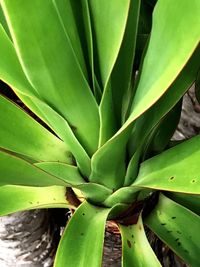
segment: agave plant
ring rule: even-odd
[[[55,267],[73,266],[90,267],[101,266],[105,226],[107,221],[112,220],[118,227],[122,237],[122,266],[161,266],[146,237],[145,228],[149,228],[180,257],[187,263],[193,267],[199,266],[199,253],[200,201],[200,135],[169,148],[170,139],[177,126],[181,110],[181,98],[196,79],[200,64],[200,0],[160,0],[156,1],[148,0],[41,0],[0,0],[1,5],[0,50],[0,79],[8,84],[25,105],[43,121],[43,126],[5,97],[0,96],[0,172],[0,215],[2,216],[18,211],[39,208],[70,208],[75,210],[62,236],[55,258]]]

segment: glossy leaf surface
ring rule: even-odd
[[[67,149],[66,145],[60,140],[48,131],[27,114],[21,109],[11,102],[4,97],[0,96],[0,110],[4,111],[0,113],[0,122],[1,126],[0,137],[0,147],[9,150],[26,156],[32,158],[37,161],[58,161],[65,162],[71,165],[72,159],[70,153]]]
[[[188,264],[193,267],[199,267],[199,238],[198,233],[200,225],[200,217],[192,212],[162,195],[161,195],[158,203],[155,208],[146,219],[145,222],[150,229],[163,241],[179,256]]]
[[[0,186],[0,216],[4,216],[15,212],[32,209],[47,208],[68,208],[72,206],[67,202],[65,195],[66,191],[65,187],[60,186],[40,187],[17,186],[9,185]]]
[[[27,162],[8,153],[4,152],[0,150],[0,171],[1,175],[0,180],[0,185],[10,184],[11,185],[15,185],[36,186],[45,186],[60,185],[65,186],[66,184],[65,182],[43,171]]]
[[[75,158],[76,158],[77,164],[79,166],[80,170],[84,175],[89,176],[90,172],[90,159],[88,155],[75,136],[67,121],[61,116],[53,109],[49,106],[43,102],[37,99],[34,99],[34,102],[43,114],[47,121],[50,126],[55,132],[67,145]]]
[[[160,190],[165,190],[177,192],[181,192],[191,194],[200,194],[200,180],[197,174],[200,172],[199,160],[200,154],[200,136],[196,136],[187,141],[184,142],[142,163],[140,169],[138,176],[136,180],[132,185],[135,186],[155,189]]]
[[[129,10],[130,0],[124,0],[123,2],[119,0],[109,0],[111,1],[103,0],[100,1],[96,0],[89,0],[89,5],[91,12],[91,16],[92,22],[94,26],[94,34],[96,42],[99,65],[103,86],[105,86],[108,80],[112,70],[118,54],[124,33]]]
[[[128,149],[129,151],[129,155],[133,155],[129,163],[126,175],[125,181],[125,185],[130,184],[135,178],[135,174],[138,163],[138,158],[141,155],[143,147],[145,144],[149,134],[156,125],[166,114],[179,100],[181,97],[192,84],[195,79],[197,71],[199,67],[200,50],[198,47],[193,55],[180,74],[174,82],[170,87],[168,91],[161,97],[157,103],[156,103],[146,112],[139,118],[137,119],[129,141],[129,145]]]
[[[172,5],[170,4],[170,0],[159,0],[155,8],[153,15],[153,22],[151,36],[146,55],[144,60],[139,82],[132,106],[132,111],[128,120],[130,121],[137,117],[153,104],[168,88],[175,79],[189,59],[199,42],[200,38],[200,31],[199,27],[191,27],[198,21],[200,22],[199,12],[200,13],[200,1],[194,1],[190,3],[186,0],[178,0]],[[185,32],[190,32],[189,37],[185,43]],[[176,25],[176,30],[177,34],[174,35],[174,25]],[[157,57],[158,53],[163,56],[158,59]],[[184,18],[181,14],[185,14]],[[183,45],[179,46],[181,42]]]
[[[13,46],[13,44],[7,35],[1,24],[0,26],[0,54],[1,58],[0,65],[0,79],[4,81],[6,83],[12,88],[13,88],[19,92],[29,95],[33,95],[38,94],[28,81],[23,71],[19,61],[15,50]]]
[[[82,2],[81,4],[79,0],[78,6],[79,4],[79,10],[77,5],[73,3],[75,1],[63,0],[53,0],[53,2],[57,10],[61,23],[63,26],[67,37],[75,54],[82,71],[85,77],[87,78],[87,71],[84,58],[83,51],[81,46],[80,37],[78,29],[78,27],[74,13],[78,11],[79,19],[82,15],[82,6],[81,8]]]
[[[131,113],[127,121],[117,133],[104,145],[93,155],[92,162],[92,168],[97,176],[103,176],[104,165],[111,159],[116,163],[110,172],[114,176],[118,171],[118,169],[123,170],[125,158],[125,146],[130,135],[132,124],[135,120],[158,100],[162,96],[179,74],[194,51],[200,39],[200,27],[193,27],[200,19],[200,2],[194,0],[191,5],[187,0],[178,0],[175,5],[170,5],[169,1],[162,0],[157,3],[153,18],[153,25],[149,45],[146,54],[144,63],[141,72],[140,81],[138,85]],[[184,42],[185,38],[185,32],[188,32],[192,35],[188,42]],[[174,25],[176,25],[177,32],[174,34]],[[171,40],[168,46],[166,46],[167,40]],[[164,56],[158,58],[158,53]],[[183,44],[179,50],[180,42]],[[182,16],[183,12],[187,16]],[[115,153],[112,152],[116,149]]]
[[[90,183],[83,178],[80,174],[77,167],[75,166],[71,166],[66,164],[50,162],[43,162],[45,163],[40,163],[34,164],[38,167],[53,175],[62,180],[67,184],[78,189],[83,193],[84,197],[94,203],[100,203],[110,196],[112,193],[112,191],[100,184]]]
[[[120,230],[122,237],[122,267],[162,267],[152,249],[147,239],[144,229],[142,220],[140,215],[138,222],[137,223],[137,224],[127,226],[121,225],[119,225]]]
[[[98,144],[98,138],[99,118],[97,105],[86,80],[81,70],[74,53],[69,39],[66,34],[60,21],[54,5],[51,1],[46,0],[42,1],[38,0],[29,2],[27,1],[14,2],[9,0],[1,0],[2,7],[8,23],[17,53],[25,73],[31,83],[38,92],[41,98],[47,102],[51,106],[55,108],[68,121],[70,125],[76,128],[76,135],[89,153],[93,153],[96,149]],[[27,21],[27,14],[29,14],[29,18]],[[24,31],[21,30],[22,24]]]
[[[104,235],[106,220],[110,209],[95,207],[85,201],[76,211],[71,219],[67,225],[60,242],[57,252],[55,260],[54,267],[61,267],[65,266],[72,267],[76,266],[79,267],[86,267],[91,266],[96,267],[100,267],[102,258],[103,246]]]
[[[182,205],[190,210],[200,216],[200,195],[193,195],[178,193],[170,193],[170,192],[166,194],[167,196],[168,197],[177,202],[177,203]]]

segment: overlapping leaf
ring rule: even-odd
[[[77,167],[68,165],[66,164],[51,162],[45,162],[43,163],[36,163],[35,165],[40,168],[62,180],[67,184],[72,187],[74,187],[80,190],[83,194],[85,199],[86,199],[92,202],[92,203],[96,203],[100,204],[101,203],[112,194],[112,190],[110,190],[102,185],[93,183],[90,183],[82,178],[79,172]]]
[[[102,255],[103,249],[103,245],[105,226],[107,217],[109,213],[110,209],[107,209],[93,206],[85,201],[76,211],[66,227],[59,245],[55,260],[54,267],[61,267],[66,266],[70,267],[79,266],[86,267],[90,266],[97,267],[101,266]]]
[[[191,194],[200,194],[200,180],[197,174],[200,172],[199,160],[200,154],[200,136],[196,136],[191,139],[180,144],[150,159],[142,163],[137,178],[133,184],[135,186],[146,188],[150,188],[160,190],[166,190],[176,192],[181,192]]]
[[[137,224],[131,225],[129,226],[119,225],[121,234],[122,236],[122,267],[128,267],[132,266],[143,267],[161,267],[161,265],[153,251],[148,241],[145,233],[141,216],[140,216],[138,221]]]
[[[0,97],[0,110],[2,111],[0,114],[0,122],[1,126],[0,137],[0,147],[23,155],[33,159],[37,161],[58,161],[65,162],[71,165],[72,159],[70,153],[64,143],[48,131],[42,126],[29,116],[22,110],[8,100],[1,96]]]
[[[45,172],[33,165],[19,158],[8,153],[4,152],[0,150],[0,171],[1,175],[0,180],[0,185],[15,185],[36,186],[50,186],[57,185],[66,186],[66,183],[60,179],[49,174]]]
[[[187,209],[169,199],[162,195],[161,195],[158,203],[155,208],[146,219],[145,222],[150,229],[163,241],[179,256],[188,264],[193,267],[199,267],[199,237],[197,234],[199,230],[200,224],[200,217]]]
[[[47,208],[65,208],[72,207],[67,201],[65,195],[66,191],[65,187],[60,186],[40,187],[17,186],[11,185],[6,185],[4,186],[0,186],[0,216],[8,215],[9,214],[20,211],[32,209]]]
[[[8,23],[17,53],[25,73],[32,85],[38,92],[41,98],[61,114],[76,131],[75,133],[78,138],[87,151],[92,154],[97,148],[98,142],[99,118],[97,105],[87,82],[81,70],[76,57],[71,46],[71,43],[60,21],[54,5],[51,1],[42,1],[38,0],[29,2],[25,1],[15,2],[8,0],[1,0],[2,7]],[[29,18],[27,21],[27,14],[29,14]]]
[[[197,25],[198,20],[200,24],[200,2],[196,1],[190,3],[186,0],[178,0],[173,6],[167,1],[162,0],[157,3],[153,17],[153,23],[150,41],[149,44],[141,72],[140,79],[132,107],[131,113],[128,119],[121,129],[117,133],[117,134],[95,153],[92,159],[92,169],[98,180],[102,180],[103,172],[105,177],[115,177],[118,170],[124,170],[125,154],[125,146],[131,131],[132,123],[161,97],[169,87],[183,68],[194,51],[200,39],[200,28],[193,25]],[[104,167],[111,158],[114,162],[109,169],[104,172]],[[185,43],[185,32],[190,32],[190,37]],[[176,25],[176,34],[174,34],[174,25]],[[167,40],[171,40],[170,41],[166,47]],[[158,57],[155,55],[162,55],[162,57]],[[111,178],[116,181],[118,179],[116,178]],[[185,17],[181,15],[185,13]],[[182,43],[181,48],[180,47],[180,42]]]

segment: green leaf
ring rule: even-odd
[[[29,2],[21,0],[17,3],[10,0],[1,0],[2,7],[8,23],[16,50],[25,73],[33,86],[38,92],[41,98],[52,107],[67,120],[72,127],[76,128],[76,135],[89,154],[92,154],[97,149],[98,143],[99,117],[97,104],[94,98],[87,82],[80,68],[79,64],[72,48],[71,43],[60,21],[54,5],[51,1],[43,1],[37,0]],[[21,30],[23,24],[23,31]],[[27,20],[27,14],[29,15]]]
[[[159,122],[154,128],[150,134],[148,140],[146,140],[146,142],[142,157],[142,159],[146,159],[152,155],[158,154],[162,152],[165,149],[173,135],[178,125],[180,119],[182,108],[182,101],[179,101]]]
[[[200,47],[198,46],[190,59],[179,75],[173,83],[169,88],[169,89],[152,107],[136,120],[133,132],[131,138],[131,146],[128,153],[133,154],[137,147],[136,144],[140,144],[144,143],[148,135],[152,130],[153,128],[178,102],[180,99],[191,86],[195,80],[200,64],[199,62],[200,54]]]
[[[107,217],[109,213],[110,209],[102,208],[93,206],[85,201],[76,211],[68,223],[60,242],[57,252],[54,264],[54,267],[61,267],[65,266],[72,267],[89,267],[87,266],[97,267],[101,266],[103,247],[105,226]]]
[[[140,10],[141,0],[133,0],[130,4],[129,12],[128,17],[126,28],[123,39],[118,56],[111,75],[111,83],[113,99],[115,110],[115,116],[117,117],[118,125],[121,126],[126,103],[130,100],[130,91],[131,86],[132,72],[133,64],[135,56],[136,43]]]
[[[11,37],[10,32],[8,26],[4,15],[3,12],[1,5],[0,6],[0,23],[3,27],[9,37],[10,39]]]
[[[116,131],[117,129],[116,125],[115,112],[113,104],[113,97],[111,84],[109,80],[121,46],[124,34],[129,12],[130,4],[130,0],[125,0],[122,4],[122,2],[118,0],[104,1],[97,1],[93,0],[89,1],[91,9],[91,15],[94,26],[94,34],[96,42],[99,65],[104,90],[101,101],[99,109],[100,115],[100,128],[99,147],[103,145]]]
[[[72,160],[70,152],[68,152],[66,145],[43,127],[32,118],[25,113],[24,111],[8,100],[1,96],[0,97],[0,110],[3,112],[0,112],[0,122],[1,126],[0,137],[0,147],[29,157],[37,161],[58,161],[65,162],[72,165]]]
[[[0,186],[0,216],[4,216],[15,212],[32,209],[47,208],[68,208],[72,207],[67,201],[65,196],[66,188],[61,186],[39,187],[18,186],[8,185]]]
[[[67,38],[69,38],[71,45],[80,65],[81,69],[82,70],[85,77],[87,78],[87,76],[88,76],[86,67],[83,53],[80,40],[79,32],[77,26],[76,18],[74,14],[77,10],[74,10],[72,1],[66,0],[53,0],[53,2],[55,6],[59,16],[61,23],[63,26],[67,36]],[[81,16],[81,12],[80,2],[79,4],[79,9],[76,8],[79,13],[80,18]]]
[[[153,17],[153,22],[151,36],[146,55],[144,60],[139,82],[134,99],[130,116],[127,122],[127,125],[146,110],[154,103],[158,100],[169,87],[183,68],[197,46],[200,40],[200,28],[195,26],[198,20],[200,24],[200,1],[194,1],[190,3],[186,0],[178,0],[172,5],[170,4],[170,0],[160,0],[157,4],[154,10]],[[185,32],[188,32],[188,36],[187,41],[185,38]],[[157,54],[162,55],[158,60]],[[174,34],[174,27],[176,27],[176,34]]]
[[[27,79],[24,73],[17,57],[16,52],[13,46],[13,44],[7,35],[1,24],[0,27],[0,58],[1,56],[0,65],[0,79],[4,81],[6,83],[12,88],[18,92],[21,93],[28,95],[37,95],[37,93],[33,87],[31,85]]]
[[[190,194],[200,194],[200,180],[198,176],[200,169],[199,163],[200,151],[200,136],[196,136],[187,141],[184,142],[142,163],[140,167],[139,173],[136,180],[132,185],[144,188],[150,188],[158,190],[164,190],[176,192],[180,192]]]
[[[44,186],[61,185],[65,187],[66,183],[59,179],[45,172],[31,164],[27,162],[8,153],[4,152],[0,150],[0,171],[1,175],[0,180],[0,185],[10,184],[11,185],[15,185],[36,186]]]
[[[105,200],[102,204],[107,207],[114,207],[112,206],[119,204],[117,203],[125,204],[129,205],[133,203],[137,198],[138,193],[138,189],[133,187],[123,187],[114,192],[109,196]]]
[[[125,157],[125,147],[131,132],[133,122],[162,96],[179,74],[193,53],[200,39],[200,29],[197,25],[197,21],[200,21],[200,2],[196,1],[190,3],[186,0],[177,0],[175,4],[171,5],[168,0],[160,0],[157,4],[153,19],[153,26],[150,40],[144,62],[136,95],[134,101],[132,113],[126,122],[117,133],[100,148],[94,155],[92,159],[92,169],[94,173],[91,177],[99,176],[98,180],[103,180],[102,174],[104,170],[104,163],[106,167],[106,175],[108,178],[107,173],[114,179],[115,175],[120,171],[118,182],[119,185],[122,180],[120,175],[124,175]],[[107,166],[112,158],[112,170]],[[185,40],[185,32],[188,32],[187,43]],[[174,34],[174,25],[176,25],[176,34]],[[157,54],[161,54],[163,56],[158,58]],[[182,44],[180,49],[180,43]]]
[[[138,166],[138,161],[149,134],[160,120],[167,114],[179,100],[186,91],[191,86],[195,79],[197,71],[199,67],[200,50],[198,46],[191,58],[172,85],[171,85],[169,89],[152,107],[136,120],[132,134],[129,141],[129,155],[133,155],[129,163],[125,179],[125,185],[129,185],[136,177]]]
[[[13,44],[7,35],[2,26],[1,24],[0,26],[0,54],[1,58],[0,63],[0,79],[7,83],[17,95],[30,109],[33,112],[47,124],[47,122],[37,106],[35,105],[34,101],[34,97],[39,97],[38,94],[28,81],[24,73],[20,64],[15,50],[13,46]]]
[[[150,229],[165,243],[180,257],[188,264],[193,267],[199,267],[199,238],[198,234],[200,225],[200,217],[178,204],[167,198],[161,194],[159,201],[155,208],[145,220],[145,222]]]
[[[132,266],[143,267],[161,267],[161,265],[153,251],[148,241],[145,233],[141,216],[140,216],[138,221],[137,224],[126,226],[123,225],[119,225],[120,230],[122,237],[122,267],[128,267]]]
[[[173,200],[187,208],[195,213],[200,216],[200,195],[193,195],[178,193],[172,193],[168,192],[166,195]]]
[[[89,179],[90,181],[100,183],[114,190],[118,189],[119,188],[123,185],[124,181],[125,173],[126,169],[125,162],[126,148],[126,144],[128,137],[130,134],[130,129],[129,132],[127,131],[120,135],[116,143],[114,140],[115,146],[113,144],[113,140],[111,139],[93,155],[91,159],[91,167],[92,171],[90,176]]]
[[[111,73],[114,65],[121,45],[126,25],[129,10],[130,0],[126,0],[122,1],[118,0],[108,0],[110,1],[103,0],[99,1],[97,0],[88,0],[91,13],[91,18],[93,26],[94,33],[94,37],[97,53],[96,57],[94,58],[95,62],[95,65],[99,65],[100,72],[103,85],[105,88]],[[98,63],[97,60],[97,55],[98,57]]]
[[[112,191],[105,187],[99,184],[92,183],[88,183],[88,181],[81,177],[81,176],[77,167],[75,166],[71,166],[66,164],[51,162],[46,162],[42,163],[36,163],[35,165],[43,170],[60,179],[67,183],[68,185],[78,189],[82,192],[85,198],[93,203],[101,203],[112,194]]]
[[[34,99],[34,102],[37,106],[47,121],[50,126],[59,137],[66,143],[76,160],[79,168],[83,175],[84,175],[89,178],[90,170],[90,159],[88,155],[75,136],[67,121],[53,109],[49,106],[43,102],[38,99]],[[74,131],[76,130],[75,128]]]
[[[87,182],[81,177],[81,176],[77,167],[61,163],[55,162],[44,162],[40,163],[35,163],[34,165],[47,172],[59,178],[65,182],[70,185],[76,185]]]
[[[10,85],[14,90],[15,92],[29,108],[39,116],[55,133],[65,141],[66,144],[69,144],[70,150],[75,156],[78,162],[78,164],[81,170],[85,175],[89,176],[90,172],[90,162],[89,158],[87,154],[78,141],[75,136],[66,120],[60,116],[57,112],[34,96],[37,95],[31,87],[24,75],[20,65],[15,51],[11,42],[5,33],[2,27],[0,27],[0,52],[2,55],[0,63],[0,78]]]

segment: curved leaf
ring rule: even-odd
[[[138,23],[140,15],[140,10],[141,0],[131,0],[126,28],[123,39],[117,59],[115,64],[110,78],[111,82],[112,91],[113,99],[115,110],[115,116],[117,116],[118,124],[120,127],[124,119],[124,115],[126,108],[127,102],[131,101],[130,100],[130,96],[131,92],[130,92],[133,67],[133,64],[135,56],[136,44],[138,28]]]
[[[37,161],[58,161],[65,162],[72,165],[72,160],[70,152],[68,152],[66,145],[33,119],[29,116],[21,109],[8,100],[1,96],[0,97],[0,110],[3,112],[0,112],[0,122],[1,126],[0,135],[0,147],[9,150],[26,156],[32,158]]]
[[[95,0],[88,0],[91,13],[91,18],[93,26],[94,32],[94,38],[96,46],[98,57],[98,62],[96,62],[97,56],[94,58],[95,62],[95,65],[99,64],[99,66],[103,87],[105,87],[107,83],[117,57],[120,48],[126,25],[129,10],[130,0],[124,0],[123,2],[120,0],[108,0],[110,1],[102,0],[101,1]]]
[[[83,53],[81,45],[80,38],[76,22],[76,19],[74,13],[76,10],[73,9],[73,1],[65,0],[53,0],[53,2],[55,6],[62,24],[64,28],[66,34],[70,41],[71,45],[72,48],[77,58],[83,73],[86,78],[88,76],[86,67]],[[81,5],[79,2],[79,9],[77,10],[79,13],[79,17],[81,17],[81,12],[82,10],[80,6]]]
[[[177,203],[182,205],[190,210],[200,216],[200,195],[193,195],[178,193],[172,193],[168,192],[166,195],[173,200],[177,202]]]
[[[43,100],[58,111],[76,130],[76,135],[87,151],[91,154],[97,149],[98,143],[99,118],[98,107],[87,82],[82,72],[69,40],[60,21],[54,5],[51,1],[43,1],[37,0],[29,2],[20,0],[20,2],[14,2],[10,0],[1,0],[2,7],[12,36],[15,48],[24,71],[26,75]],[[27,13],[29,15],[27,20]]]
[[[77,162],[77,164],[81,172],[87,177],[89,176],[90,172],[90,159],[88,155],[75,136],[67,121],[61,116],[53,109],[49,106],[43,102],[38,99],[34,99],[34,102],[39,109],[40,110],[50,126],[54,131],[67,145],[75,158]]]
[[[108,207],[113,207],[115,205],[119,203],[128,204],[126,205],[131,204],[137,199],[138,192],[138,188],[130,187],[123,187],[119,189],[111,194],[102,204]]]
[[[199,267],[199,238],[198,234],[200,225],[200,217],[178,204],[167,198],[161,194],[159,201],[155,208],[145,220],[145,222],[150,229],[164,242],[179,256],[188,264],[193,267]]]
[[[109,213],[110,209],[107,209],[93,206],[85,201],[76,211],[68,223],[60,242],[57,252],[54,264],[54,267],[61,267],[65,266],[72,267],[86,267],[90,266],[95,267],[100,267],[102,258],[104,235],[106,220]]]
[[[75,156],[82,172],[89,176],[90,170],[89,163],[89,158],[87,154],[81,146],[75,136],[66,120],[60,116],[57,112],[37,98],[34,95],[31,88],[24,75],[20,65],[17,58],[16,53],[11,42],[5,33],[2,27],[0,27],[0,38],[2,38],[0,44],[0,53],[5,54],[6,55],[0,63],[0,77],[7,83],[13,88],[15,92],[24,103],[35,113],[51,128],[68,144],[69,143],[70,150]],[[11,66],[13,66],[16,73],[12,70]],[[1,29],[3,34],[1,36]]]
[[[3,186],[0,186],[0,216],[4,216],[15,212],[32,209],[47,208],[73,208],[67,201],[65,196],[66,188],[61,186],[41,187],[34,187],[20,186],[7,185]]]
[[[0,185],[10,184],[11,185],[15,185],[36,186],[45,186],[60,185],[65,186],[66,184],[65,182],[47,173],[25,161],[12,155],[7,153],[0,150],[0,171],[1,175],[0,180]]]
[[[37,92],[31,85],[27,79],[23,71],[19,61],[15,50],[13,44],[7,35],[2,26],[1,24],[0,27],[0,54],[1,58],[0,63],[0,79],[2,80],[12,88],[17,95],[30,109],[33,112],[47,124],[48,124],[43,115],[35,104],[34,101],[34,97],[39,97]]]
[[[17,57],[16,52],[11,41],[3,28],[1,24],[0,27],[0,58],[1,56],[0,65],[0,79],[4,81],[6,83],[12,88],[18,92],[21,93],[28,95],[37,95],[37,93],[33,87],[31,85],[27,79],[23,71],[19,61]]]
[[[45,162],[43,163],[36,163],[35,165],[40,168],[64,181],[65,182],[70,186],[77,188],[83,193],[85,199],[89,200],[90,202],[97,203],[101,203],[112,194],[112,191],[102,185],[93,183],[89,183],[82,178],[79,172],[77,167],[68,165],[66,164],[51,162]]]
[[[170,87],[168,91],[161,97],[157,103],[156,103],[146,112],[139,118],[136,120],[132,134],[129,141],[129,154],[133,155],[129,163],[125,179],[125,185],[129,185],[135,178],[136,169],[138,164],[138,158],[141,155],[143,147],[146,142],[146,139],[153,128],[178,101],[181,97],[192,84],[195,79],[198,68],[199,70],[200,47],[198,47],[191,58],[172,85]]]
[[[134,99],[133,109],[131,114],[127,121],[115,135],[115,136],[106,142],[94,155],[92,161],[92,167],[97,175],[103,172],[104,165],[112,159],[114,163],[112,166],[112,175],[118,172],[119,169],[124,169],[125,156],[125,146],[130,135],[133,122],[162,96],[179,74],[191,56],[199,42],[200,38],[200,29],[197,25],[198,20],[200,24],[200,2],[196,0],[190,3],[186,0],[177,0],[175,5],[171,5],[168,0],[162,0],[157,3],[156,10],[153,17],[153,26],[149,45],[146,54],[145,59],[141,73],[140,82],[137,88],[137,94]],[[188,32],[187,43],[185,40],[185,32]],[[174,27],[176,27],[176,34],[174,34]],[[163,56],[158,58],[158,54]],[[182,45],[180,50],[180,41]],[[99,161],[104,163],[102,165]]]
[[[159,99],[172,83],[183,68],[197,46],[200,40],[200,31],[199,27],[193,27],[198,20],[200,23],[200,2],[196,0],[190,3],[186,0],[178,0],[172,5],[170,4],[170,0],[159,0],[155,8],[153,15],[153,22],[151,36],[146,55],[144,60],[139,82],[132,106],[132,111],[127,123],[140,115]],[[187,41],[185,39],[185,32],[189,33]],[[155,55],[159,54],[163,56],[158,59]],[[176,27],[176,33],[174,36],[174,27]],[[184,46],[179,46],[181,42]]]
[[[184,142],[142,163],[136,181],[131,185],[146,188],[150,188],[159,190],[163,190],[179,192],[190,194],[200,194],[200,181],[199,177],[200,167],[199,163],[200,151],[200,136],[196,136],[187,141]]]
[[[131,267],[129,266],[136,267],[162,267],[156,256],[153,251],[147,239],[144,229],[142,219],[140,214],[140,216],[138,222],[134,225],[125,226],[123,225],[119,225],[120,230],[122,237],[122,267]]]

